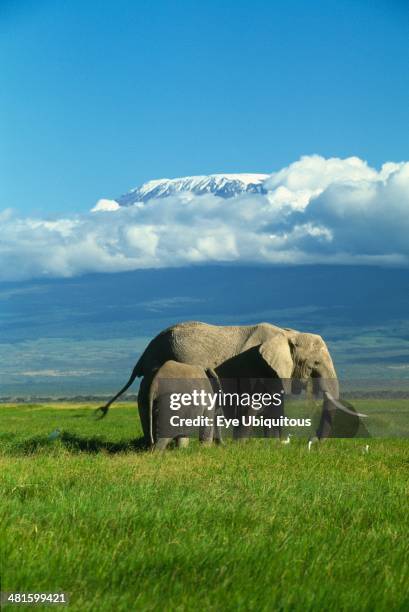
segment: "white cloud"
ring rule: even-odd
[[[283,185],[293,192],[302,190],[317,191],[321,191],[331,184],[346,181],[369,180],[367,181],[376,180],[378,173],[373,169],[368,166],[366,162],[356,157],[352,157],[344,159],[336,158],[332,158],[326,159],[317,155],[305,156],[281,170],[272,174],[267,181],[268,188],[272,190]]]
[[[105,199],[99,199],[95,206],[91,209],[91,212],[108,211],[112,211],[116,210],[120,208],[119,204],[115,200]]]
[[[52,221],[48,220],[15,217],[9,210],[0,214],[2,241],[0,245],[0,280],[12,280],[52,276],[73,276],[90,272],[115,272],[141,268],[178,266],[206,262],[315,263],[329,263],[409,265],[409,163],[387,163],[378,171],[356,157],[343,159],[308,156],[269,176],[265,184],[268,194],[245,194],[229,199],[222,199],[211,194],[200,196],[181,194],[125,208],[111,205],[112,201],[100,200],[92,213]]]

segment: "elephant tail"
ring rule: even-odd
[[[99,417],[100,419],[105,417],[111,404],[118,398],[132,385],[136,378],[140,376],[139,369],[140,371],[139,364],[139,360],[134,368],[129,379],[123,388],[103,406],[96,409],[95,413],[101,412]]]

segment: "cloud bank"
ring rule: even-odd
[[[314,263],[394,265],[407,266],[409,262],[409,162],[386,163],[378,171],[357,157],[327,159],[316,155],[305,157],[269,176],[265,183],[267,194],[243,194],[230,199],[223,199],[211,194],[205,195],[180,194],[135,205],[129,208],[117,207],[113,201],[102,200],[87,214],[53,220],[16,217],[10,209],[1,212],[0,280],[20,280],[38,277],[69,277],[92,272],[114,272],[153,267],[169,267],[203,263],[228,262],[282,264],[310,264]]]

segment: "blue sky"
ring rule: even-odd
[[[408,159],[409,66],[409,9],[404,1],[249,1],[168,2],[29,0],[2,0],[0,7],[0,67],[2,78],[0,105],[0,208],[11,207],[24,214],[48,215],[88,210],[100,197],[114,197],[149,178],[218,172],[272,172],[307,154],[316,153],[327,157],[357,155],[377,167],[384,161]]]

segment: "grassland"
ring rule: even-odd
[[[366,440],[330,440],[308,452],[305,439],[297,439],[285,446],[270,440],[252,440],[246,444],[227,442],[225,447],[202,448],[194,442],[189,449],[156,455],[142,450],[138,418],[134,407],[120,403],[104,421],[94,421],[92,405],[0,405],[1,523],[2,591],[49,592],[67,591],[71,596],[69,609],[85,611],[166,610],[237,610],[241,611],[300,610],[409,610],[409,482],[409,441],[400,439],[369,439],[369,453],[362,452]],[[48,440],[48,434],[58,427],[62,433],[56,441]],[[369,409],[364,401],[354,404],[360,409]]]

